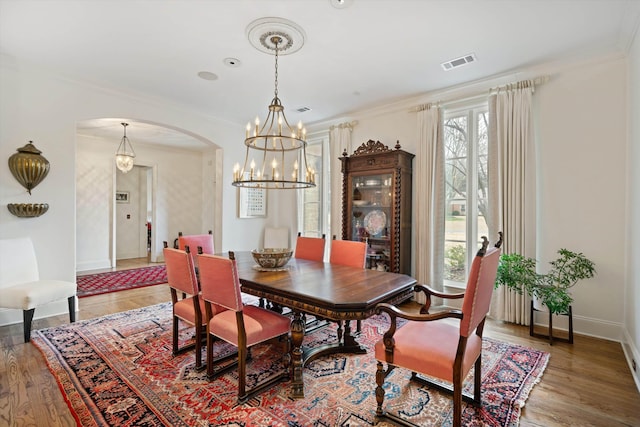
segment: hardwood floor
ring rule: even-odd
[[[640,396],[627,365],[619,343],[583,336],[576,334],[574,344],[556,343],[550,347],[547,341],[529,337],[528,328],[489,320],[485,329],[485,336],[550,352],[551,356],[541,382],[534,387],[523,409],[520,425],[541,427],[568,426],[640,426]],[[0,327],[0,426],[76,426],[75,421],[40,353],[34,345],[22,343],[22,324]],[[83,298],[79,300],[78,321],[171,300],[167,285],[158,285],[148,287]],[[69,322],[67,315],[34,320],[33,329],[40,329]],[[138,262],[144,265],[144,258],[125,267],[134,268]]]

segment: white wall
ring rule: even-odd
[[[539,206],[537,232],[538,258],[543,266],[556,257],[557,250],[561,248],[582,252],[596,263],[597,277],[582,282],[574,288],[575,301],[573,306],[575,331],[616,340],[621,340],[624,323],[625,276],[624,271],[626,232],[625,212],[626,200],[626,137],[627,120],[626,97],[626,60],[617,58],[606,58],[561,69],[538,70],[527,78],[549,73],[550,80],[537,88],[534,95],[537,141],[539,149],[538,175],[540,180],[537,190]],[[349,117],[343,120],[358,120],[353,132],[353,150],[369,139],[378,140],[392,148],[399,139],[403,150],[416,153],[417,124],[415,114],[410,112],[412,106],[400,105],[386,111],[375,111]],[[427,97],[415,101],[414,106],[424,102],[447,101],[461,95],[450,93],[441,98]],[[504,82],[487,82],[481,92],[488,93],[487,89]],[[419,194],[421,184],[413,180],[414,197]],[[566,327],[563,319],[558,319],[557,326]],[[509,81],[518,80],[513,76]]]
[[[536,89],[537,134],[540,145],[539,176],[538,252],[541,262],[551,260],[560,247],[582,252],[596,262],[597,276],[574,288],[576,331],[618,340],[625,334],[636,359],[640,332],[640,320],[636,313],[640,310],[640,230],[636,220],[640,215],[640,174],[635,166],[640,163],[639,96],[639,44],[636,37],[629,60],[631,71],[627,76],[627,61],[616,58],[558,70],[542,70],[539,74],[550,74],[550,81]],[[221,205],[212,207],[221,214],[210,221],[222,230],[222,250],[248,250],[259,245],[265,224],[284,225],[296,223],[292,193],[274,192],[269,194],[269,219],[238,219],[236,215],[236,189],[230,185],[231,165],[243,156],[243,126],[219,122],[173,105],[161,105],[142,99],[71,83],[27,67],[3,61],[0,72],[0,157],[6,159],[31,138],[51,162],[51,172],[30,198],[5,168],[0,168],[0,204],[19,202],[49,202],[51,211],[38,219],[15,218],[5,209],[0,209],[0,237],[31,235],[41,259],[42,276],[70,280],[75,276],[75,155],[75,125],[78,120],[101,117],[125,117],[140,118],[189,130],[217,144],[221,149],[202,158],[203,166],[215,168],[213,186],[222,189]],[[392,147],[398,139],[406,151],[416,153],[416,116],[405,106],[378,113],[364,112],[343,119],[359,121],[353,132],[353,149],[368,139],[378,140]],[[423,98],[413,104],[440,100]],[[631,142],[627,152],[628,126]],[[415,191],[419,191],[420,183],[413,182]],[[627,109],[629,87],[631,106]]]
[[[573,288],[574,329],[578,331],[620,340],[624,316],[624,294],[625,280],[624,269],[626,230],[625,216],[626,196],[626,149],[627,143],[626,60],[620,59],[575,68],[552,75],[550,81],[536,90],[537,139],[539,151],[538,162],[538,259],[544,263],[555,259],[559,248],[582,252],[595,263],[597,274],[593,279],[583,281]]]
[[[139,257],[139,244],[146,246],[146,238],[141,240],[140,235],[146,224],[139,216],[147,201],[141,199],[140,185],[145,181],[146,169],[136,167],[125,175],[114,167],[114,141],[77,136],[77,188],[76,205],[77,211],[76,228],[77,252],[76,271],[111,267],[112,262],[111,255],[111,226],[113,206],[114,176],[117,190],[130,192],[130,203],[115,203],[117,251],[116,259]],[[154,234],[153,244],[160,260],[162,243],[165,239],[171,247],[180,230],[185,234],[196,234],[213,230],[212,221],[204,221],[207,216],[214,217],[212,212],[214,189],[213,167],[208,167],[204,161],[205,153],[134,143],[136,152],[136,164],[152,167],[156,171],[155,194],[155,219],[152,223]],[[204,213],[205,200],[209,214]]]
[[[635,39],[629,51],[629,69],[628,73],[629,83],[628,117],[629,123],[629,138],[627,162],[629,183],[627,221],[629,225],[628,233],[626,265],[627,278],[624,298],[625,328],[625,335],[624,349],[631,366],[631,360],[635,360],[637,366],[640,365],[640,222],[640,166],[640,33],[636,30]],[[634,377],[637,385],[640,390],[640,368],[636,368]]]
[[[231,165],[244,157],[244,124],[238,125],[220,121],[178,105],[136,96],[72,81],[1,55],[0,62],[0,158],[5,160],[31,139],[51,164],[50,175],[29,195],[15,180],[6,166],[0,168],[0,238],[29,236],[33,239],[42,278],[74,280],[76,269],[76,125],[78,121],[96,118],[129,118],[167,125],[190,132],[218,147],[215,156],[209,154],[210,166],[223,165],[222,170],[214,169],[211,174],[217,178],[212,185],[221,190],[219,207],[220,219],[208,218],[209,223],[218,225],[221,250],[229,249],[246,250],[255,247],[266,221],[262,219],[241,220],[236,217],[236,191],[231,185]],[[49,212],[38,218],[18,218],[10,214],[6,208],[7,203],[45,202],[50,204]],[[66,302],[37,310],[35,316],[40,318],[45,314],[66,312]],[[21,313],[13,311],[4,317],[0,315],[0,325],[9,321],[21,322]],[[157,226],[169,236],[175,228],[169,220],[164,223],[159,222]],[[282,222],[295,223],[295,212],[282,211]],[[168,178],[165,189],[172,184]]]

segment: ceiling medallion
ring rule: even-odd
[[[298,25],[293,22],[283,18],[273,17],[267,17],[258,19],[252,22],[247,26],[246,33],[248,39],[252,46],[264,53],[273,55],[276,47],[273,41],[273,36],[278,36],[281,40],[278,44],[278,53],[281,55],[286,55],[294,53],[301,49],[304,44],[306,37],[304,30]]]

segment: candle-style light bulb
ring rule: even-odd
[[[272,166],[272,180],[275,180],[277,176],[277,174],[275,170],[277,166],[277,163],[275,157],[274,158],[271,164]]]
[[[249,138],[250,131],[251,127],[250,123],[248,121],[246,128],[246,138]]]
[[[255,132],[254,136],[257,136],[259,131],[259,126],[260,120],[259,122],[259,117],[256,117],[255,122]]]

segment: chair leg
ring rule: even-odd
[[[384,383],[385,375],[382,362],[377,361],[377,365],[376,378],[376,382],[377,386],[375,390],[376,398],[377,403],[376,416],[380,417],[384,415],[383,404],[385,393],[383,387]]]
[[[474,370],[474,403],[481,404],[481,364],[482,354],[480,354],[477,359],[475,363]]]
[[[195,349],[196,357],[195,366],[198,371],[202,368],[202,326],[195,325]]]
[[[30,342],[31,325],[34,316],[35,308],[28,310],[23,310],[23,325],[24,341],[25,343]]]
[[[246,398],[246,366],[247,348],[244,346],[239,346],[238,349],[238,403],[240,404],[245,402]]]
[[[453,389],[453,427],[462,427],[461,421],[462,399],[462,379],[460,373],[454,374]]]
[[[172,342],[173,350],[173,356],[175,357],[178,353],[178,325],[179,321],[178,319],[174,314],[173,319],[173,338]]]
[[[75,296],[72,296],[68,298],[68,303],[69,313],[70,323],[74,323],[76,319],[75,306]]]
[[[213,346],[214,338],[207,330],[207,357],[206,361],[207,367],[207,374],[208,378],[212,378],[214,374],[213,361]]]

